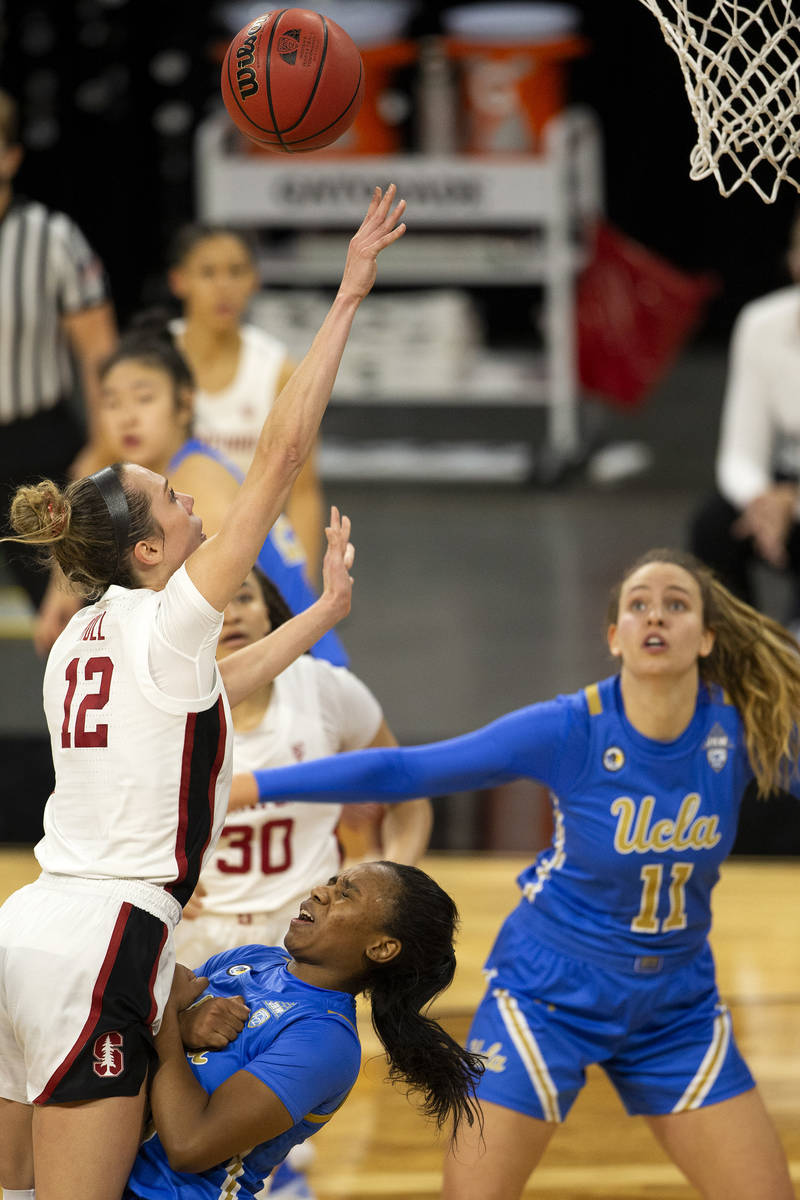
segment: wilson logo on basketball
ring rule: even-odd
[[[239,94],[243,100],[258,92],[258,83],[254,67],[254,53],[257,35],[263,24],[263,18],[252,24],[248,29],[246,37],[236,51],[237,63],[236,77]]]
[[[113,1031],[97,1037],[93,1047],[93,1071],[98,1077],[105,1078],[118,1077],[124,1069],[123,1038],[119,1032]]]
[[[281,59],[289,65],[295,65],[298,49],[299,49],[300,29],[288,30],[279,37],[277,44],[277,52]]]

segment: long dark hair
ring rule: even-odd
[[[651,563],[668,563],[681,567],[693,577],[700,590],[704,623],[715,635],[712,651],[707,657],[699,660],[699,674],[704,681],[720,685],[728,694],[742,720],[749,759],[756,779],[759,795],[765,797],[777,787],[786,787],[795,773],[800,746],[800,655],[796,641],[782,626],[733,595],[700,560],[686,552],[669,548],[656,548],[646,552],[626,571],[611,593],[608,611],[608,624],[617,622],[622,586],[634,572]]]
[[[462,1121],[482,1126],[480,1110],[473,1090],[485,1067],[480,1057],[464,1049],[435,1021],[421,1011],[452,982],[456,964],[453,943],[458,924],[458,912],[452,899],[431,877],[416,867],[390,862],[377,864],[392,872],[397,886],[384,923],[384,931],[401,942],[401,952],[388,963],[371,964],[362,988],[371,1001],[373,1026],[389,1057],[389,1080],[406,1084],[409,1092],[422,1095],[421,1108],[441,1128],[450,1121],[454,1139]]]

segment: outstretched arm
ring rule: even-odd
[[[308,608],[259,641],[226,657],[218,666],[232,708],[254,691],[272,680],[292,662],[313,645],[349,612],[353,581],[350,572],[353,564],[355,551],[350,539],[350,518],[340,516],[337,508],[332,507],[330,526],[325,529],[328,547],[323,565],[324,590],[319,599]]]
[[[336,297],[311,347],[276,400],[263,427],[251,466],[217,536],[205,542],[187,559],[186,570],[197,588],[215,609],[222,611],[252,566],[268,532],[282,510],[291,487],[311,452],[358,306],[372,288],[377,272],[377,258],[380,252],[404,234],[406,225],[399,223],[405,206],[402,200],[392,209],[396,189],[392,184],[384,196],[377,187],[362,224],[350,242],[342,280]]]
[[[404,803],[393,803],[386,806],[380,831],[381,851],[384,859],[414,866],[426,851],[430,837],[433,821],[433,812],[430,800],[426,797],[419,797]],[[375,747],[396,747],[399,743],[384,719],[370,746]]]
[[[556,700],[516,711],[470,734],[425,746],[372,749],[341,754],[292,766],[259,771],[236,777],[236,792],[239,805],[258,801],[299,800],[334,803],[367,802],[382,799],[402,800],[494,786],[521,777],[530,777],[556,787],[563,775],[562,750],[567,735],[568,713]]]

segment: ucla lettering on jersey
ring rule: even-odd
[[[640,959],[677,960],[693,955],[704,944],[710,924],[710,894],[734,839],[741,796],[751,775],[738,714],[718,690],[701,689],[695,714],[686,731],[674,742],[658,743],[639,734],[626,719],[616,676],[554,703],[568,708],[570,736],[552,780],[555,826],[553,842],[519,878],[528,911],[519,914],[531,933],[547,944],[592,960],[620,966]],[[570,949],[564,947],[564,928],[570,929]]]
[[[742,795],[752,776],[739,715],[719,688],[700,686],[694,716],[679,738],[669,742],[654,741],[638,732],[626,718],[616,675],[577,693],[515,711],[470,734],[425,746],[366,752],[255,773],[262,800],[281,800],[298,796],[335,802],[373,798],[393,799],[490,786],[526,777],[548,786],[553,808],[553,841],[519,877],[523,900],[517,915],[527,938],[581,959],[631,971],[639,959],[652,957],[676,965],[704,947],[710,923],[710,896],[722,862],[733,845]]]

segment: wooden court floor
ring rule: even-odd
[[[716,891],[714,943],[722,995],[732,1008],[737,1040],[759,1084],[789,1156],[796,1194],[800,1197],[800,861],[729,861]],[[318,1200],[435,1200],[439,1193],[442,1146],[403,1096],[384,1082],[385,1070],[367,1019],[361,1021],[365,1052],[363,1072],[350,1098],[334,1121],[312,1140],[317,1152],[310,1176]],[[664,1156],[639,1118],[628,1118],[601,1071],[593,1071],[565,1126],[557,1133],[525,1194],[558,1200],[681,1200],[696,1195]],[[437,1002],[436,1014],[456,1037],[465,1037],[470,1014],[482,993],[481,965],[501,920],[516,902],[515,876],[528,860],[516,857],[431,855],[423,864],[455,898],[462,915],[458,971],[452,988]],[[0,899],[36,875],[36,865],[28,849],[0,849]]]

